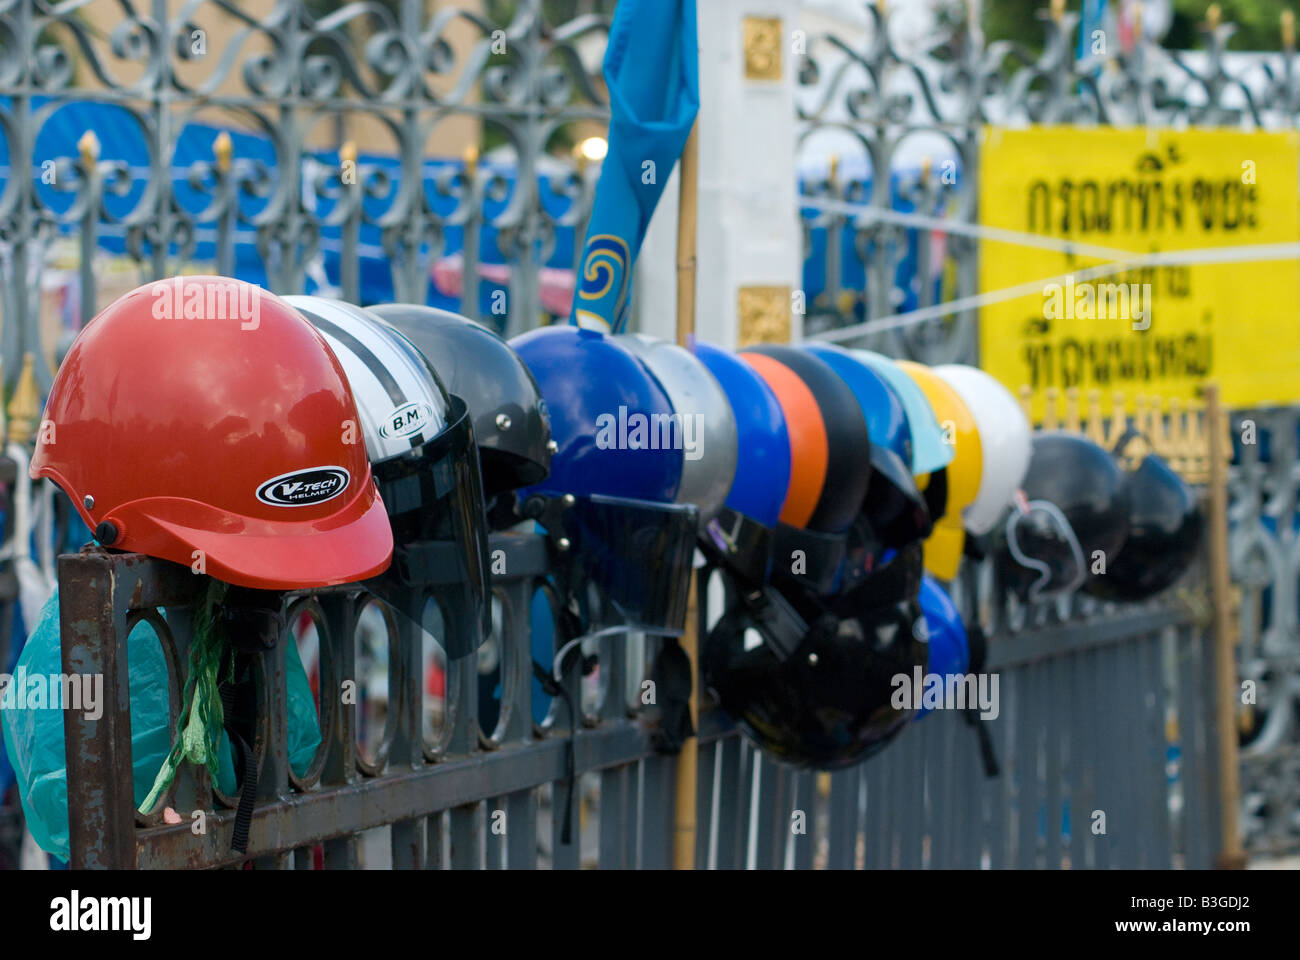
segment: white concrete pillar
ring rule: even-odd
[[[698,338],[730,348],[757,341],[785,341],[801,337],[801,317],[791,314],[792,294],[800,285],[803,250],[797,215],[794,88],[798,58],[793,52],[801,5],[799,0],[700,0],[698,7],[700,58],[700,178],[696,325]],[[677,189],[675,172],[649,228],[638,264],[637,291],[641,330],[670,339],[675,335]]]

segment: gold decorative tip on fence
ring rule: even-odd
[[[1151,397],[1151,407],[1147,412],[1147,440],[1151,441],[1151,448],[1158,455],[1165,458],[1169,457],[1169,433],[1165,426],[1165,402],[1163,397]]]
[[[1280,21],[1282,41],[1283,47],[1288,50],[1293,50],[1295,43],[1295,19],[1292,10],[1283,10],[1280,15]]]
[[[1109,445],[1116,444],[1127,428],[1127,421],[1125,411],[1125,397],[1122,391],[1115,391],[1112,398],[1112,412],[1110,430],[1108,435]]]
[[[829,156],[828,182],[832,185],[837,184],[839,173],[839,157],[837,153],[831,153]]]
[[[350,164],[355,166],[357,159],[357,148],[354,140],[349,139],[340,146],[339,152],[340,164],[345,165]]]
[[[1221,7],[1216,3],[1209,5],[1206,11],[1206,24],[1212,30],[1217,29],[1221,21]]]
[[[1106,446],[1105,423],[1101,408],[1101,391],[1095,388],[1088,391],[1087,400],[1087,420],[1084,434],[1091,440],[1101,446]]]
[[[1059,390],[1054,387],[1049,387],[1044,390],[1045,406],[1042,427],[1044,431],[1058,430],[1059,420]]]
[[[1082,433],[1079,405],[1080,392],[1078,387],[1069,387],[1065,392],[1066,401],[1065,422],[1067,430],[1073,433]]]
[[[1139,436],[1148,441],[1151,436],[1151,427],[1152,423],[1151,406],[1152,398],[1143,393],[1139,393],[1134,399],[1134,426],[1138,431]],[[1147,453],[1148,445],[1146,441],[1141,444],[1135,441],[1127,447],[1125,457],[1130,467],[1135,466],[1138,461],[1139,447],[1141,447],[1140,453]]]
[[[88,166],[96,162],[100,155],[101,145],[99,139],[92,130],[86,130],[78,141],[78,149],[83,163]]]
[[[1152,444],[1157,454],[1167,460],[1171,458],[1173,451],[1169,423],[1164,414],[1164,402],[1157,398],[1155,405],[1155,409],[1151,439]]]
[[[927,154],[922,157],[921,164],[921,183],[928,183],[930,179],[932,167],[932,158]]]
[[[232,165],[233,149],[233,142],[229,133],[223,130],[218,134],[213,143],[213,150],[218,170],[223,173],[228,173]]]
[[[24,355],[22,368],[8,407],[8,441],[26,445],[34,434],[40,414],[40,396],[34,373],[34,354],[28,351]]]
[[[463,162],[466,176],[471,178],[475,176],[478,168],[480,156],[479,149],[477,145],[472,144],[467,146],[462,155]],[[583,155],[580,146],[575,146],[576,155]]]
[[[1138,464],[1143,456],[1154,453],[1162,457],[1165,455],[1163,440],[1164,435],[1163,402],[1161,396],[1147,396],[1148,403],[1144,423],[1140,424],[1141,431],[1147,442],[1140,451],[1141,456],[1135,457],[1134,466]]]
[[[1182,399],[1177,397],[1170,398],[1167,439],[1167,453],[1163,454],[1173,470],[1181,475],[1185,470],[1185,459],[1187,438],[1185,413]]]
[[[1050,7],[1050,14],[1053,20],[1058,23],[1062,20],[1065,12],[1065,0],[1051,0]]]
[[[1023,385],[1019,392],[1021,405],[1027,420],[1032,424],[1034,422],[1033,409],[1033,392],[1031,387],[1027,385]]]

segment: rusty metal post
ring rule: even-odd
[[[85,711],[63,710],[68,798],[69,819],[70,867],[75,868],[123,869],[136,867],[135,819],[125,603],[119,611],[116,593],[117,578],[110,558],[100,552],[59,558],[60,618],[62,641],[62,669],[65,674],[103,677],[102,714],[94,720]]]

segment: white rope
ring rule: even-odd
[[[866,204],[860,204],[800,195],[799,200],[801,206],[824,211],[848,214],[860,221],[889,223],[901,226],[970,237],[977,239],[1048,250],[1056,252],[1110,260],[1136,256],[1135,252],[1041,235],[894,210]]]
[[[1191,265],[1278,261],[1300,259],[1300,243],[1276,243],[1160,252],[1141,255],[1129,255],[1130,259],[1072,271],[1046,278],[958,299],[892,316],[874,318],[864,322],[811,335],[806,340],[842,341],[881,331],[910,326],[957,313],[1037,293],[1041,295],[1047,285],[1072,280],[1077,283],[1114,275],[1133,268],[1148,266]]]

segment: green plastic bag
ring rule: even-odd
[[[42,850],[66,860],[70,857],[63,712],[55,709],[6,708],[7,696],[0,699],[0,727],[15,773],[28,828]],[[142,622],[128,635],[127,648],[130,689],[134,803],[138,806],[145,800],[172,745],[173,732],[170,727],[168,676],[162,646],[151,628]],[[316,707],[296,643],[289,642],[287,654],[288,694],[288,742],[290,765],[299,777],[307,772],[321,739]],[[40,620],[21,653],[15,672],[24,667],[28,676],[48,676],[62,673],[57,589],[41,611]],[[228,796],[234,796],[237,788],[230,743],[223,731],[219,751],[218,787]]]

